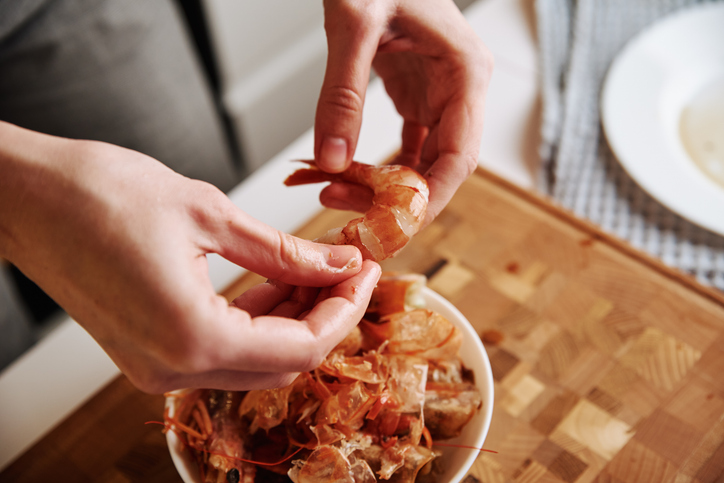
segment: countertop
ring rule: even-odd
[[[480,0],[466,9],[465,16],[495,56],[496,65],[486,101],[486,117],[479,164],[524,188],[533,188],[537,166],[537,131],[539,110],[533,4],[532,0]],[[55,426],[118,374],[118,369],[88,334],[71,319],[67,319],[0,375],[0,466],[0,470]],[[285,188],[282,181],[295,167],[289,160],[313,157],[313,134],[310,130],[281,152],[229,193],[230,199],[244,211],[278,229],[288,232],[295,232],[321,209],[318,199],[319,186]],[[399,134],[402,124],[381,84],[377,80],[369,86],[362,128],[355,160],[378,163],[388,158],[399,147]],[[243,273],[243,269],[212,255],[209,259],[209,273],[214,286],[220,291]],[[277,201],[267,204],[258,202],[265,199]],[[281,205],[295,209],[278,209]]]

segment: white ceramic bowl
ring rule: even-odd
[[[482,448],[491,423],[494,399],[494,386],[491,368],[488,357],[479,336],[466,318],[448,300],[425,286],[423,293],[427,308],[440,314],[449,320],[463,332],[463,339],[460,355],[466,367],[474,371],[476,385],[482,393],[483,406],[462,431],[461,435],[456,438],[443,441],[447,444],[454,444]],[[458,483],[463,479],[479,454],[477,450],[463,448],[441,447],[443,466],[445,470],[438,481],[442,483]],[[179,439],[173,432],[168,431],[167,440],[172,459],[184,483],[200,483],[199,473],[195,463]],[[167,404],[173,412],[172,402],[169,398]]]

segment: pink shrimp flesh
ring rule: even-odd
[[[329,181],[338,181],[357,184],[370,188],[374,193],[371,208],[362,217],[351,220],[345,227],[335,228],[315,241],[322,243],[335,244],[349,244],[359,247],[365,259],[380,261],[393,256],[399,252],[420,229],[426,213],[429,197],[429,188],[424,178],[414,170],[406,166],[394,165],[376,166],[355,162],[344,172],[334,174],[321,171],[312,161],[304,160],[311,167],[298,170],[290,175],[285,181],[286,186],[291,186]]]

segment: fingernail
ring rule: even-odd
[[[352,246],[344,245],[337,246],[330,246],[327,261],[328,266],[344,271],[359,268],[362,262],[360,253],[358,249]]]
[[[347,158],[347,143],[345,139],[334,137],[328,137],[323,140],[320,151],[320,159],[317,161],[325,171],[334,172],[340,172],[344,170]]]

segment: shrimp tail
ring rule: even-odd
[[[332,181],[336,179],[336,175],[324,172],[317,168],[313,161],[309,160],[297,160],[297,161],[306,163],[311,166],[308,168],[302,168],[297,170],[287,177],[284,183],[287,186],[294,186]]]

